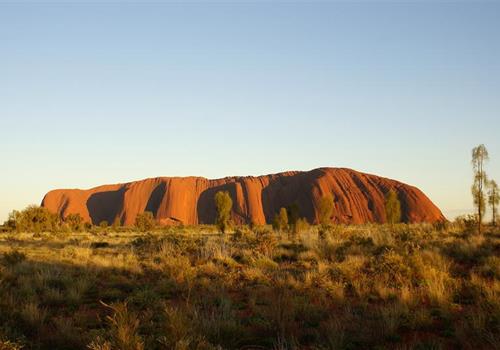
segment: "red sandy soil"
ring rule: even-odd
[[[237,223],[250,223],[259,224],[270,223],[280,208],[297,202],[301,216],[306,217],[310,223],[317,223],[319,199],[326,194],[333,194],[334,198],[333,222],[358,224],[371,222],[382,223],[386,221],[384,209],[385,195],[390,189],[394,189],[398,194],[402,209],[402,219],[406,222],[435,222],[445,220],[444,216],[425,194],[415,187],[397,181],[344,168],[320,168],[305,172],[294,171],[262,176],[230,177],[212,180],[200,177],[161,177],[121,184],[99,186],[88,190],[70,189],[53,190],[45,195],[42,205],[63,218],[72,213],[78,213],[87,221],[97,225],[104,220],[111,224],[118,217],[124,225],[133,225],[137,214],[147,211],[152,212],[159,223],[164,225],[181,223],[185,225],[210,224],[214,222],[215,214],[214,196],[217,191],[228,191],[233,199],[233,220]]]

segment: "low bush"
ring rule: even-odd
[[[137,215],[135,222],[135,227],[141,232],[145,232],[150,230],[154,228],[155,226],[155,220],[153,214],[147,211],[145,212]]]
[[[2,263],[9,266],[15,265],[25,260],[26,260],[26,255],[23,253],[16,250],[12,250],[12,251],[4,253],[1,259]]]

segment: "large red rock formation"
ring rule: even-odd
[[[137,214],[147,211],[152,212],[160,224],[182,223],[188,225],[213,223],[215,216],[214,196],[217,191],[224,190],[229,192],[233,200],[233,220],[239,223],[251,223],[260,224],[269,223],[280,208],[297,202],[302,215],[310,222],[317,222],[319,198],[327,194],[334,194],[334,208],[333,221],[340,223],[365,223],[372,222],[383,223],[386,219],[384,209],[385,194],[392,188],[397,192],[402,205],[402,219],[406,222],[433,222],[446,220],[440,210],[417,188],[397,181],[344,168],[320,168],[306,172],[287,172],[256,177],[230,177],[212,180],[200,177],[160,177],[122,184],[106,185],[87,190],[71,189],[50,191],[44,198],[41,205],[57,213],[63,218],[72,213],[78,213],[87,221],[97,224],[103,221],[111,223],[118,217],[124,225],[133,225]]]

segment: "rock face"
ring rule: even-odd
[[[256,177],[230,177],[212,180],[200,177],[164,177],[154,178],[122,184],[106,185],[86,190],[73,189],[53,190],[45,195],[42,205],[63,218],[72,213],[79,213],[86,221],[98,224],[103,221],[113,223],[117,217],[123,225],[133,225],[137,214],[147,211],[152,212],[159,223],[164,225],[180,223],[189,225],[213,223],[215,218],[214,194],[218,191],[228,191],[233,199],[232,217],[235,222],[261,224],[270,223],[280,208],[295,203],[299,206],[301,216],[307,218],[309,222],[316,223],[318,218],[318,205],[321,197],[331,193],[334,197],[334,207],[333,222],[358,224],[371,222],[382,223],[386,221],[384,206],[386,193],[393,188],[397,193],[402,207],[402,221],[407,222],[433,222],[446,220],[440,210],[417,188],[397,181],[344,168],[320,168],[305,172],[287,172]]]

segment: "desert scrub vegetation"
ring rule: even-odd
[[[484,226],[481,235],[469,230],[466,223],[435,225],[414,225],[308,226],[289,235],[268,227],[236,227],[233,233],[219,234],[215,226],[150,228],[147,232],[113,227],[85,229],[78,218],[73,218],[70,225],[79,229],[74,232],[49,233],[41,231],[0,233],[0,349],[89,349],[98,350],[131,349],[362,349],[371,348],[426,349],[492,349],[500,347],[500,235],[498,228]]]

